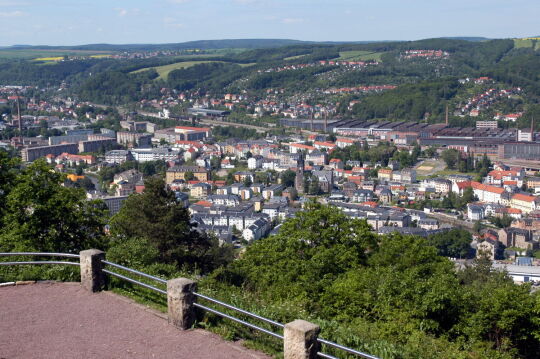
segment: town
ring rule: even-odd
[[[364,121],[327,118],[307,119],[282,117],[278,123],[284,132],[280,135],[260,134],[259,139],[215,138],[214,131],[224,128],[211,122],[226,123],[229,112],[202,107],[210,104],[197,101],[196,107],[189,109],[187,116],[172,118],[166,109],[159,113],[126,114],[118,131],[97,126],[108,118],[90,104],[63,101],[58,104],[29,102],[25,107],[63,115],[20,115],[4,116],[2,131],[19,130],[23,133],[54,131],[54,136],[14,137],[4,139],[0,144],[4,148],[18,150],[26,163],[43,158],[58,171],[67,174],[68,185],[85,187],[88,199],[103,199],[112,215],[118,212],[129,195],[144,191],[144,178],[159,173],[164,175],[168,186],[189,211],[199,230],[217,236],[222,242],[241,247],[278,231],[284,221],[295,216],[310,200],[334,206],[352,218],[366,219],[374,232],[381,234],[396,232],[427,237],[459,227],[473,232],[472,248],[478,253],[487,251],[491,259],[511,263],[518,258],[521,264],[527,257],[530,264],[536,263],[535,255],[540,253],[540,144],[531,124],[531,130],[500,129],[495,121],[477,120],[477,128],[454,128],[447,123],[429,124],[407,121]],[[5,102],[23,101],[28,88],[4,85]],[[168,119],[181,124],[171,127],[163,127],[153,122]],[[227,94],[222,101],[240,101],[243,97]],[[81,118],[79,108],[87,111]]]

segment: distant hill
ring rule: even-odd
[[[92,44],[72,46],[27,45],[17,45],[3,48],[5,49],[37,49],[60,50],[78,50],[101,51],[142,51],[165,50],[179,50],[192,49],[211,50],[216,49],[239,48],[251,49],[260,48],[272,48],[291,45],[310,44],[315,42],[286,39],[227,39],[223,40],[202,40],[177,43],[153,44]]]
[[[481,37],[442,37],[442,39],[459,40],[469,41],[474,42],[487,41],[492,40],[491,38]]]
[[[213,50],[232,48],[253,49],[274,48],[295,45],[325,44],[329,45],[344,44],[364,44],[377,43],[400,42],[392,40],[364,41],[306,41],[290,39],[224,39],[220,40],[201,40],[176,43],[152,44],[91,44],[71,46],[30,45],[23,44],[3,47],[0,47],[5,50],[17,50],[25,49],[30,50],[34,49],[53,50],[76,50],[99,51],[141,51],[164,50],[185,50],[190,49]],[[488,38],[482,37],[443,37],[442,39],[446,39],[461,40],[474,42],[490,40]]]

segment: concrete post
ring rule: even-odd
[[[106,286],[106,274],[102,271],[103,265],[101,261],[105,259],[105,253],[102,251],[94,249],[80,251],[80,274],[82,287],[91,292],[101,291]]]
[[[168,310],[168,322],[173,325],[182,330],[186,330],[192,327],[195,321],[195,308],[193,305],[196,296],[192,293],[196,291],[197,286],[196,282],[185,278],[177,278],[168,281],[167,284]]]
[[[313,359],[317,358],[317,353],[320,347],[317,338],[320,331],[320,327],[312,323],[302,320],[297,320],[286,324],[284,328],[284,359]]]

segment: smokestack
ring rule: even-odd
[[[20,110],[19,92],[17,91],[14,93],[16,94],[17,108],[17,112],[19,127],[19,132],[21,140],[22,145],[24,145],[24,139],[22,129],[22,122]]]
[[[327,118],[328,120],[327,116],[328,118],[327,114],[328,115],[326,111],[325,113],[324,128],[324,132],[327,132]]]

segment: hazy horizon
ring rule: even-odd
[[[413,3],[391,0],[377,2],[346,0],[296,0],[292,1],[278,0],[156,0],[152,1],[134,0],[81,0],[77,1],[53,0],[45,2],[36,0],[0,0],[0,30],[3,35],[0,41],[0,46],[19,44],[62,46],[103,43],[114,44],[155,43],[175,43],[208,39],[240,39],[247,38],[296,39],[306,41],[354,41],[409,40],[442,37],[467,37],[510,38],[532,36],[538,32],[537,18],[540,13],[540,2],[529,0],[516,0],[511,2],[499,0],[481,0],[473,1],[457,0],[452,3],[418,0]]]

